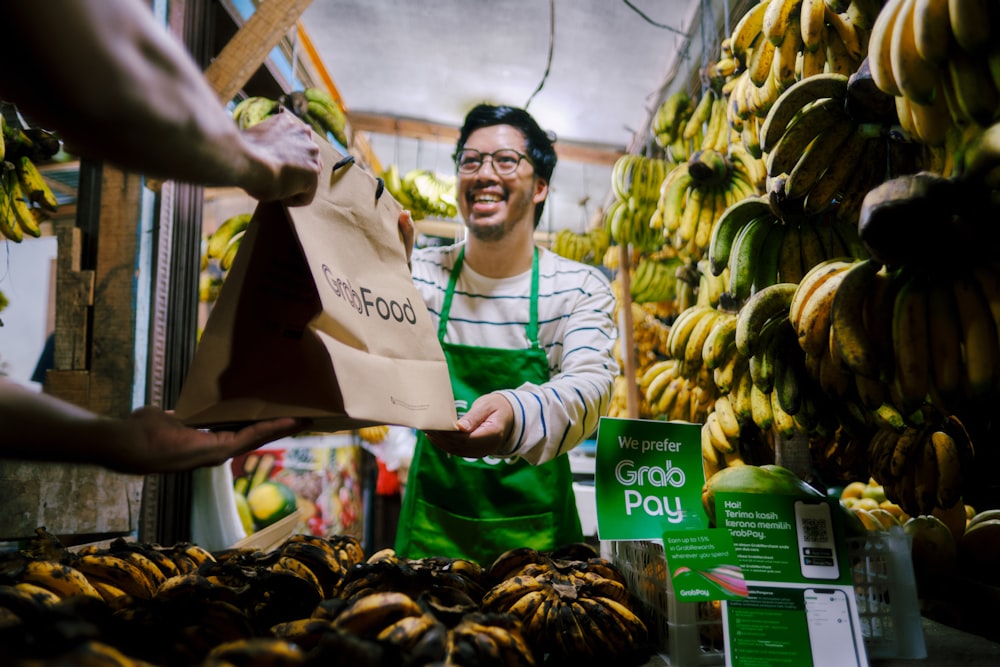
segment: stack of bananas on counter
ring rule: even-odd
[[[275,114],[283,107],[295,113],[300,119],[309,124],[318,135],[327,138],[331,135],[342,147],[348,147],[347,120],[344,111],[328,92],[318,87],[308,87],[303,90],[290,92],[276,99],[260,96],[249,96],[237,102],[232,111],[232,115],[239,128],[245,129],[254,125]]]
[[[649,633],[645,622],[636,614],[625,576],[611,562],[599,557],[586,546],[572,552],[547,554],[526,547],[509,551],[497,558],[490,568],[491,578],[497,582],[482,598],[482,607],[489,612],[511,615],[520,620],[525,641],[530,645],[547,646],[551,657],[557,661],[568,661],[599,658],[632,659],[648,650]]]
[[[59,202],[35,163],[49,161],[61,148],[61,143],[55,135],[38,127],[25,127],[9,123],[4,115],[0,115],[2,130],[0,134],[0,236],[16,243],[21,242],[25,236],[37,237],[41,235],[40,221],[44,218],[46,212],[56,212]]]
[[[271,550],[240,546],[213,552],[187,542],[168,547],[116,539],[106,545],[68,549],[41,527],[27,546],[0,559],[0,662],[6,665],[63,664],[127,666],[312,665],[324,664],[379,665],[539,665],[550,659],[576,663],[598,659],[621,659],[637,665],[650,654],[645,622],[636,614],[624,575],[587,544],[569,544],[550,552],[514,548],[486,566],[458,558],[401,559],[389,548],[366,556],[358,540],[345,534],[323,537],[296,533]]]

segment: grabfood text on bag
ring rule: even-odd
[[[386,321],[393,320],[400,322],[416,323],[416,313],[409,298],[403,303],[393,299],[388,299],[374,295],[371,289],[363,287],[356,289],[352,286],[349,280],[334,276],[330,267],[324,264],[322,268],[325,278],[333,290],[335,295],[343,299],[359,313],[369,317],[375,315]]]

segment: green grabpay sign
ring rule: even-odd
[[[598,517],[598,535],[601,540],[661,539],[665,530],[707,528],[709,523],[701,502],[701,492],[705,481],[701,455],[701,425],[690,423],[611,418],[605,417],[600,420],[597,438],[595,490]]]

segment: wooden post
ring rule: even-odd
[[[619,343],[623,364],[622,374],[628,380],[626,396],[626,416],[631,419],[639,418],[639,407],[640,403],[639,390],[636,380],[636,372],[634,330],[634,326],[632,314],[632,302],[630,292],[630,259],[631,249],[628,244],[619,245],[620,252],[619,265],[619,280],[621,287],[621,295],[619,301]]]

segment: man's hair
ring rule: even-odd
[[[479,104],[467,114],[456,145],[456,155],[462,151],[470,135],[477,129],[498,125],[509,125],[519,130],[525,137],[527,153],[534,167],[536,175],[549,183],[557,161],[553,136],[543,130],[529,113],[523,109],[504,105]],[[534,225],[538,226],[544,205],[544,200],[536,206]]]

